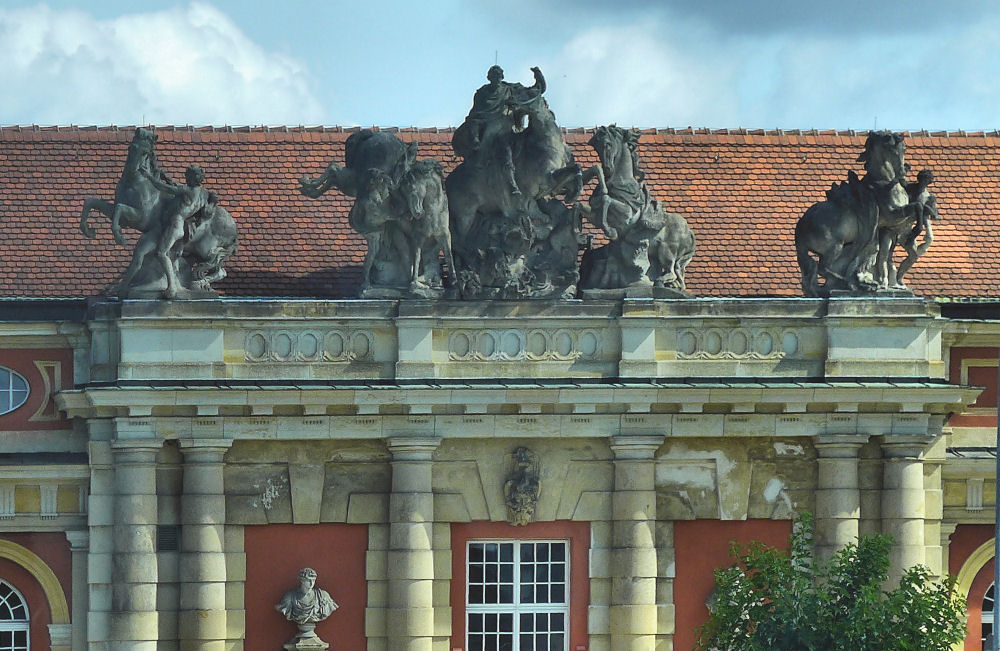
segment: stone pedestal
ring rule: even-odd
[[[389,505],[390,529],[390,542],[388,554],[388,594],[387,631],[388,648],[394,651],[431,651],[434,631],[433,585],[434,573],[432,538],[434,511],[432,487],[432,454],[440,443],[440,438],[408,436],[388,439],[387,444],[392,457],[392,492]]]
[[[218,439],[182,440],[179,445],[184,457],[181,515],[182,532],[180,564],[181,577],[180,594],[179,633],[182,650],[224,651],[227,634],[225,588],[226,576],[224,533],[226,515],[223,479],[223,457],[232,442]]]
[[[158,637],[157,588],[158,574],[155,544],[157,519],[156,458],[162,442],[152,439],[126,439],[113,442],[115,479],[112,574],[112,606],[109,615],[109,649],[116,651],[155,651]]]
[[[817,481],[815,515],[815,550],[818,557],[830,558],[836,551],[857,540],[859,534],[860,500],[858,461],[858,451],[868,440],[868,435],[824,435],[815,438],[814,445],[817,451]]]
[[[286,651],[323,651],[330,648],[330,644],[324,641],[316,635],[314,631],[316,624],[312,623],[309,624],[298,624],[301,632],[283,646]]]
[[[887,437],[883,445],[883,489],[881,506],[884,533],[893,537],[893,543],[890,553],[890,567],[889,586],[895,586],[906,569],[918,564],[925,564],[925,514],[924,472],[921,454],[930,440],[924,437]]]
[[[611,447],[614,454],[615,484],[612,499],[612,536],[611,569],[612,583],[610,613],[610,646],[617,651],[653,651],[656,643],[657,623],[656,585],[657,577],[657,560],[655,542],[656,502],[654,453],[664,441],[664,436],[614,436]]]

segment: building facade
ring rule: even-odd
[[[278,649],[298,629],[274,608],[308,566],[339,607],[315,629],[333,648],[383,650],[525,649],[608,650],[691,649],[712,591],[712,569],[728,565],[730,540],[785,543],[798,510],[815,514],[817,553],[828,554],[866,532],[891,534],[893,576],[920,562],[936,576],[955,574],[969,601],[969,649],[981,648],[983,605],[992,582],[998,306],[991,298],[987,265],[967,264],[986,243],[970,235],[977,204],[960,202],[947,177],[953,161],[997,155],[1000,138],[955,137],[956,144],[918,141],[913,159],[940,168],[937,195],[946,220],[912,276],[918,297],[799,299],[787,235],[826,177],[841,177],[859,138],[848,135],[650,134],[647,172],[673,209],[687,213],[700,245],[688,282],[698,298],[683,300],[436,301],[350,299],[325,279],[330,267],[355,278],[357,242],[344,237],[345,203],[295,205],[293,170],[256,171],[284,158],[319,165],[341,144],[339,132],[168,131],[160,135],[178,166],[219,151],[208,177],[232,181],[228,204],[245,236],[221,299],[176,301],[103,299],[98,292],[121,271],[121,259],[83,238],[69,240],[83,195],[107,192],[120,165],[123,140],[116,131],[0,132],[8,175],[7,214],[18,216],[3,254],[11,265],[0,309],[0,649]],[[66,162],[77,151],[65,183],[36,184],[18,160]],[[687,169],[731,165],[670,187]],[[306,221],[289,225],[281,193]],[[448,134],[411,134],[432,149]],[[752,203],[745,179],[764,175]],[[787,234],[768,243],[753,235],[783,229]]]

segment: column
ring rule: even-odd
[[[158,621],[156,603],[158,571],[155,547],[157,515],[156,476],[156,457],[161,445],[161,441],[146,439],[126,439],[112,443],[115,479],[112,574],[111,609],[109,616],[109,649],[125,651],[155,651],[158,637]]]
[[[815,515],[815,551],[820,558],[830,558],[836,551],[857,540],[859,534],[860,502],[858,451],[868,440],[868,435],[821,435],[814,438],[814,445],[817,451],[817,481]]]
[[[72,624],[71,643],[73,651],[82,651],[87,649],[87,624],[89,595],[88,572],[89,532],[85,530],[73,530],[64,532],[70,545],[72,560],[72,605],[71,620]]]
[[[883,533],[892,536],[893,544],[890,553],[889,586],[895,586],[905,570],[913,565],[925,563],[925,503],[923,462],[920,456],[929,440],[923,437],[887,437],[883,445],[883,470],[882,517]]]
[[[942,576],[947,576],[950,572],[950,549],[951,537],[955,532],[957,528],[957,523],[951,522],[942,522],[940,526],[941,562],[941,566],[943,571]]]
[[[432,454],[441,442],[439,437],[407,437],[388,438],[387,445],[392,457],[392,491],[389,504],[388,599],[387,624],[388,648],[394,651],[431,651],[434,631],[433,586],[434,571],[432,541],[433,511],[432,474]]]
[[[611,447],[614,454],[615,482],[612,498],[611,601],[609,617],[610,621],[610,647],[616,651],[653,651],[658,627],[656,595],[657,566],[655,540],[656,505],[655,482],[655,452],[665,440],[663,436],[634,435],[613,437]]]
[[[223,473],[224,469],[224,456],[232,442],[226,440],[180,440],[180,448],[184,457],[181,504],[180,609],[178,626],[181,650],[223,651],[227,635],[226,616],[226,571],[224,537],[226,516]]]

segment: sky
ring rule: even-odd
[[[446,127],[460,125],[491,64],[500,63],[508,81],[532,83],[531,66],[539,66],[547,79],[549,104],[563,127],[586,127],[614,123],[624,126],[792,129],[1000,130],[1000,2],[989,0],[413,0],[405,1],[202,0],[183,2],[116,0],[50,0],[46,3],[0,0],[0,125],[305,125]]]

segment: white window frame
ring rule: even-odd
[[[30,613],[27,601],[14,585],[6,580],[0,579],[0,585],[4,585],[11,590],[12,595],[18,599],[24,611],[24,619],[0,619],[0,632],[25,632],[25,645],[22,647],[15,647],[15,651],[30,651],[31,646],[30,633]],[[9,604],[11,599],[4,600]]]
[[[520,651],[520,615],[525,614],[562,614],[564,626],[563,635],[563,651],[569,651],[570,632],[571,548],[571,541],[567,539],[536,539],[532,538],[512,539],[477,538],[466,540],[465,579],[465,649],[470,649],[470,614],[511,614],[513,621],[511,634],[513,639],[513,651]],[[470,604],[470,546],[482,544],[513,544],[513,586],[514,604]],[[564,587],[564,602],[560,604],[534,603],[520,604],[520,570],[521,558],[520,549],[522,545],[534,545],[539,543],[551,544],[555,543],[564,544],[564,580],[560,582],[548,582],[549,586],[561,583]]]
[[[0,366],[0,416],[14,411],[22,406],[26,403],[31,392],[31,387],[26,378],[20,373],[10,368],[4,366]],[[14,385],[14,380],[15,376],[21,380],[25,386],[23,400],[15,404],[14,399],[15,392]],[[18,393],[22,393],[19,388]]]

